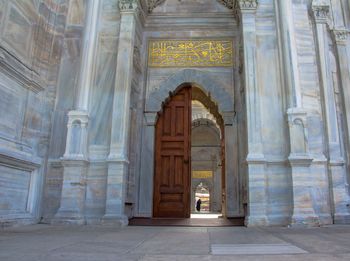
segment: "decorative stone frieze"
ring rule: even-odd
[[[164,0],[148,0],[147,2],[148,12],[150,13],[158,6],[164,3],[166,1]],[[217,1],[225,6],[229,9],[234,9],[236,1],[237,0],[217,0]],[[245,0],[241,2],[247,2],[246,4],[247,6],[254,5],[254,3],[252,3],[257,1],[255,0]],[[127,1],[131,1],[129,0],[124,0]]]
[[[236,2],[238,6],[237,7],[242,11],[248,11],[253,10],[255,11],[257,9],[258,5],[258,1],[256,0],[239,0]]]
[[[314,18],[317,24],[318,23],[327,23],[330,10],[330,6],[328,1],[326,0],[314,0],[312,3],[312,10]]]

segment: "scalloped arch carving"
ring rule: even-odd
[[[160,84],[160,88],[155,90],[150,93],[147,99],[145,108],[147,112],[156,112],[161,111],[162,107],[162,102],[166,100],[170,93],[174,92],[179,87],[185,84],[189,84],[196,87],[200,89],[217,104],[218,112],[222,115],[226,112],[233,112],[234,110],[233,97],[222,88],[221,85],[214,80],[206,73],[199,70],[191,69],[184,69],[173,75],[166,80]]]

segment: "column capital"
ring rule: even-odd
[[[132,13],[137,12],[137,11],[139,8],[139,1],[137,0],[119,0],[119,8],[121,13]]]
[[[335,41],[337,45],[346,45],[349,33],[350,33],[346,28],[336,28],[332,30],[334,38]]]
[[[312,12],[316,23],[327,23],[328,21],[329,14],[330,10],[330,5],[328,0],[313,0],[312,5]]]
[[[247,12],[255,12],[258,6],[258,0],[237,0],[236,5],[237,9],[239,9],[242,13]]]

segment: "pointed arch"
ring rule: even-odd
[[[205,72],[199,70],[193,69],[184,69],[173,75],[166,80],[160,84],[160,88],[155,90],[150,93],[146,101],[145,111],[150,112],[157,112],[161,110],[162,106],[162,102],[166,100],[170,93],[175,92],[178,87],[184,85],[184,84],[199,88],[200,89],[217,104],[219,113],[223,114],[226,112],[234,112],[233,96],[224,89],[211,77]]]

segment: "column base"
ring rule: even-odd
[[[325,225],[329,225],[333,224],[333,219],[331,215],[329,214],[319,214],[319,222],[321,226]]]
[[[334,216],[334,224],[350,224],[350,213],[336,213]]]
[[[86,225],[86,221],[84,216],[80,215],[75,212],[71,211],[66,211],[64,210],[60,211],[60,209],[51,221],[51,224],[54,225]]]
[[[312,215],[293,215],[292,218],[290,226],[293,227],[319,227],[320,225],[320,221],[318,216]]]
[[[245,217],[245,226],[249,227],[262,226],[268,226],[269,224],[268,219],[266,215],[254,216],[250,216],[252,215]]]
[[[128,225],[129,221],[128,222],[128,217],[124,215],[115,215],[107,214],[102,218],[101,223],[103,225],[104,225],[116,227],[124,227]]]

